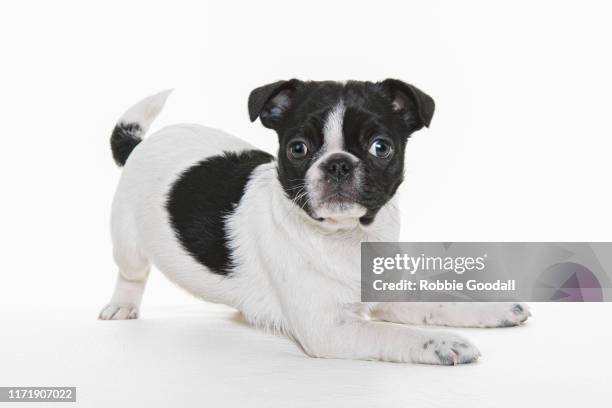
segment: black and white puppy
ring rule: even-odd
[[[434,99],[410,84],[391,79],[380,82],[306,82],[293,79],[269,84],[253,90],[248,101],[250,118],[277,132],[280,150],[276,158],[227,133],[197,125],[177,125],[166,127],[142,141],[148,127],[161,110],[169,91],[148,97],[127,111],[117,124],[110,140],[114,158],[123,170],[112,207],[112,237],[119,274],[113,298],[100,314],[101,319],[136,319],[151,263],[172,281],[199,298],[236,307],[255,326],[282,332],[295,339],[310,356],[443,364],[474,362],[481,353],[467,340],[452,333],[413,328],[387,322],[474,327],[518,325],[530,315],[524,304],[471,304],[393,303],[365,304],[360,302],[360,243],[364,241],[395,241],[399,238],[398,208],[394,197],[403,177],[405,148],[410,134],[430,124],[434,111]]]

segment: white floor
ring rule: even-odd
[[[294,407],[502,407],[575,406],[610,407],[612,403],[610,368],[612,364],[612,304],[532,304],[534,316],[525,326],[517,328],[457,330],[476,342],[483,354],[481,361],[471,365],[447,367],[371,362],[313,359],[307,357],[289,340],[260,332],[246,325],[233,310],[203,303],[192,306],[144,310],[140,321],[95,321],[96,310],[57,307],[38,310],[19,307],[0,310],[0,386],[77,386],[77,407],[217,407],[221,406]],[[52,406],[74,406],[69,402]]]

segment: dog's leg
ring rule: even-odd
[[[423,325],[431,325],[461,327],[505,327],[521,325],[531,315],[528,306],[523,303],[473,303],[469,302],[453,303],[378,303],[373,311],[373,316],[385,321],[399,323]]]
[[[110,301],[102,310],[99,315],[99,319],[106,320],[112,320],[135,319],[138,317],[139,309],[148,276],[150,269],[150,263],[132,243],[132,241],[118,240],[114,236],[115,240],[114,257],[116,262],[119,267],[119,272],[114,292]]]
[[[297,322],[292,334],[299,342],[307,354],[314,357],[377,360],[396,362],[408,362],[449,365],[472,362],[478,359],[480,352],[469,340],[449,332],[413,328],[384,322],[366,320],[360,312],[344,310],[335,315],[328,310],[319,310],[319,314],[312,309]]]
[[[114,292],[110,301],[102,310],[99,315],[100,320],[112,320],[135,319],[138,317],[139,309],[146,282],[146,278],[139,280],[129,280],[125,279],[120,271],[117,280]]]

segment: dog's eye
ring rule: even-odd
[[[370,147],[369,152],[372,155],[378,158],[386,158],[390,157],[393,151],[392,147],[389,143],[382,139],[379,138],[374,140]]]
[[[308,154],[308,150],[307,145],[303,142],[299,141],[291,144],[289,146],[288,152],[291,157],[296,159],[300,159],[304,158]]]

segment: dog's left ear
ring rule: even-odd
[[[429,127],[435,108],[434,100],[428,95],[414,86],[399,80],[393,79],[387,79],[379,83],[384,92],[391,100],[393,110],[402,116],[403,119],[418,130],[424,126]]]
[[[296,79],[279,81],[256,88],[249,94],[248,105],[250,119],[253,123],[259,116],[261,122],[264,126],[272,129],[276,129],[292,105],[294,93],[301,82]]]

